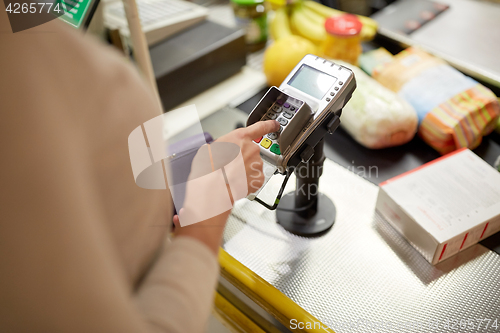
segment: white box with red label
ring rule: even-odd
[[[500,230],[500,173],[468,149],[462,149],[441,157],[422,166],[381,183],[377,201],[376,208],[383,217],[419,251],[430,263],[434,265],[473,245]]]

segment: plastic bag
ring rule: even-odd
[[[386,88],[363,72],[362,70],[355,66],[341,62],[343,66],[350,68],[354,72],[357,84],[357,88],[354,92],[351,99],[344,108],[341,119],[341,126],[358,142],[364,146],[369,148],[376,149],[394,146],[401,145],[411,140],[414,136],[417,130],[418,121],[416,112],[407,102],[392,91]]]
[[[383,85],[396,92],[413,106],[417,113],[419,120],[419,134],[425,142],[442,154],[445,154],[461,147],[474,148],[480,144],[483,136],[488,134],[495,128],[500,112],[500,106],[495,96],[490,90],[471,78],[464,75],[443,61],[417,48],[411,47],[394,56],[392,60],[380,66],[375,67],[372,74],[375,79]]]

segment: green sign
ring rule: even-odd
[[[61,6],[65,13],[59,17],[59,18],[73,26],[77,28],[80,28],[86,15],[92,1],[93,0],[60,0]]]

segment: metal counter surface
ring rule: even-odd
[[[435,2],[447,4],[451,7],[431,21],[409,35],[403,34],[384,27],[383,13],[394,11],[398,3],[387,6],[381,11],[371,16],[380,23],[379,34],[406,45],[416,45],[445,60],[466,74],[482,80],[500,89],[500,63],[497,56],[500,51],[500,35],[495,32],[499,26],[500,4],[490,1],[464,0],[439,0]]]
[[[249,268],[336,332],[498,332],[500,328],[492,327],[493,320],[500,320],[500,256],[478,244],[443,262],[436,266],[432,266],[374,211],[378,187],[332,161],[326,159],[323,175],[320,182],[320,189],[334,201],[337,209],[337,221],[327,234],[318,238],[304,238],[290,234],[276,223],[275,213],[266,209],[257,203],[244,199],[236,203],[226,228],[223,247],[229,254]],[[492,319],[488,329],[484,320],[480,329],[477,319]],[[291,178],[288,188],[292,191],[295,183]]]

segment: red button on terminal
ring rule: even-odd
[[[259,141],[261,141],[263,137],[261,136],[260,138],[253,140],[254,142],[259,143],[261,142]]]

